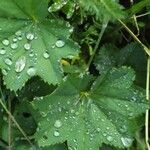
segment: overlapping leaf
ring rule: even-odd
[[[50,84],[55,84],[59,83],[62,79],[63,73],[60,64],[60,59],[75,55],[78,53],[78,45],[73,42],[69,37],[72,31],[72,27],[67,23],[59,19],[46,19],[48,10],[47,9],[48,4],[46,0],[39,1],[37,0],[1,0],[0,3],[0,57],[0,67],[4,75],[4,80],[8,88],[16,91],[22,87],[28,79],[29,79],[33,76],[40,76],[42,79]]]
[[[67,141],[69,149],[86,150],[98,150],[100,145],[104,143],[116,146],[121,148],[130,146],[132,142],[132,134],[135,130],[136,124],[133,119],[135,117],[144,112],[149,107],[144,101],[145,97],[143,93],[135,88],[132,84],[135,77],[134,72],[131,68],[123,67],[119,69],[114,68],[103,76],[99,77],[94,83],[94,78],[90,76],[84,76],[84,78],[73,76],[67,77],[63,84],[58,87],[52,94],[45,97],[38,98],[33,102],[33,106],[40,111],[41,117],[35,137],[39,144],[39,146],[45,146],[52,145],[56,143]]]

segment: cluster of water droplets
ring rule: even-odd
[[[9,70],[10,70],[11,65],[14,63],[14,67],[16,73],[21,73],[26,67],[28,61],[30,61],[32,63],[34,59],[34,64],[36,63],[37,59],[37,55],[32,47],[32,41],[37,39],[37,36],[32,32],[22,33],[21,29],[20,31],[19,29],[15,34],[13,38],[11,40],[6,38],[2,40],[2,45],[4,46],[0,48],[0,56],[3,56],[4,58],[4,63],[8,66],[7,69],[3,69],[2,72],[5,75],[7,75]],[[32,76],[36,75],[37,70],[36,69],[34,66],[34,65],[27,67],[27,72],[26,70],[27,75]],[[50,47],[53,48],[58,47],[56,48],[61,48],[65,46],[65,44],[64,40],[59,39]],[[14,60],[12,60],[12,56],[16,54],[13,54],[18,51],[20,50],[18,49],[24,49],[25,51],[24,55],[25,53],[25,55],[18,57],[18,59],[14,62]],[[45,59],[49,59],[50,55],[48,51],[49,50],[43,50],[43,58]],[[26,53],[29,53],[29,57],[34,58],[30,60],[27,60],[27,56],[26,56],[25,52]],[[26,42],[23,45],[21,41],[20,45],[19,42],[20,41],[24,40],[24,38]],[[10,53],[9,49],[13,50]],[[7,51],[8,48],[8,53]],[[6,55],[8,56],[5,56]]]
[[[49,12],[54,12],[60,9],[65,5],[67,4],[68,0],[63,0],[56,2],[51,5],[48,9]]]

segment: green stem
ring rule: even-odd
[[[12,121],[10,115],[8,115],[8,150],[9,150],[13,149],[11,148],[12,138]],[[11,112],[11,95],[8,99],[8,107],[10,114]]]
[[[86,68],[86,71],[90,69],[89,68],[93,60],[99,45],[103,35],[107,26],[108,22],[108,20],[104,20],[102,26],[101,33],[100,31],[99,37],[95,46],[94,49],[93,53],[90,58]]]
[[[147,147],[148,150],[150,150],[149,139],[149,110],[146,110],[145,121],[145,140]],[[149,90],[150,76],[150,57],[148,58],[147,67],[147,73],[146,88],[146,100],[149,101]]]
[[[5,105],[1,99],[0,98],[0,103],[6,112],[10,117],[13,122],[14,122],[16,126],[22,134],[33,148],[34,148],[34,146],[26,134],[17,122],[10,112]]]
[[[142,46],[146,53],[150,56],[150,52],[149,48],[140,41],[137,37],[129,28],[126,24],[119,19],[118,20],[130,34],[135,40],[136,41]]]

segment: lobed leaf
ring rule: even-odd
[[[47,15],[47,7],[48,3],[44,0],[40,1],[36,0],[0,0],[0,41],[1,39],[0,48],[0,67],[4,76],[4,81],[7,87],[15,91],[22,88],[28,79],[34,76],[38,76],[42,78],[46,82],[50,84],[57,84],[61,82],[63,76],[63,72],[61,68],[60,60],[63,58],[67,58],[74,55],[78,55],[78,45],[72,41],[69,37],[73,30],[69,23],[59,19],[54,19],[52,18],[46,19]]]
[[[118,69],[114,68],[107,73],[103,76],[99,77],[95,82],[93,77],[88,75],[83,78],[75,76],[68,76],[67,78],[52,94],[45,97],[38,98],[33,101],[33,107],[39,110],[41,117],[35,137],[40,147],[41,146],[46,146],[51,145],[62,142],[67,141],[69,149],[74,149],[81,150],[85,149],[98,150],[100,145],[103,143],[113,145],[120,148],[129,147],[133,140],[132,136],[135,130],[136,122],[132,119],[143,113],[149,108],[149,105],[144,102],[145,96],[142,91],[138,90],[132,85],[135,77],[134,72],[132,69],[126,67],[122,67]]]

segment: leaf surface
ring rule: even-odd
[[[133,118],[137,117],[139,115],[150,107],[144,102],[145,96],[141,91],[137,89],[132,85],[135,77],[134,72],[131,68],[123,67],[118,69],[113,68],[113,69],[103,76],[100,76],[94,83],[94,78],[88,75],[83,78],[75,76],[69,76],[52,94],[45,97],[38,98],[33,101],[33,107],[39,110],[41,117],[35,137],[38,142],[39,146],[45,146],[52,145],[56,143],[63,142],[67,140],[69,148],[80,150],[86,149],[97,150],[102,143],[113,145],[120,148],[129,147],[132,142],[132,134],[134,133],[136,124]]]
[[[62,21],[64,20],[50,18],[46,20],[47,14],[47,7],[48,3],[44,0],[39,2],[38,0],[1,0],[0,3],[0,57],[0,67],[4,76],[4,80],[8,88],[15,91],[22,88],[28,79],[34,76],[38,76],[42,78],[46,82],[50,84],[56,84],[61,82],[63,76],[63,72],[61,68],[60,61],[63,58],[67,58],[74,55],[78,55],[78,45],[72,41],[69,37],[73,30],[69,23]]]

